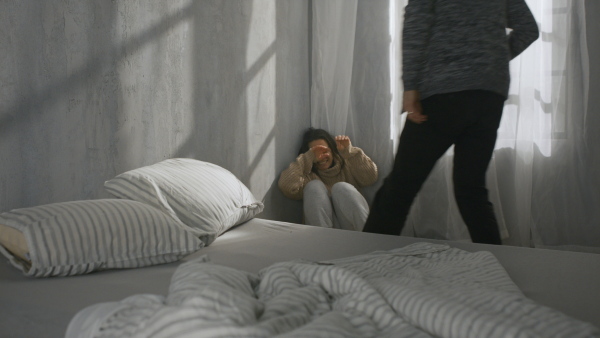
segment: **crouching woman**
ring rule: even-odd
[[[322,129],[309,128],[304,134],[298,157],[281,173],[278,183],[280,189],[286,197],[297,200],[303,200],[304,222],[309,225],[350,230],[362,231],[369,213],[369,206],[359,189],[371,185],[376,182],[378,174],[376,165],[361,149],[352,145],[349,137],[342,135],[334,137]]]

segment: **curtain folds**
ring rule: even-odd
[[[321,127],[333,134],[341,134],[345,132],[349,113],[352,71],[354,60],[354,41],[358,0],[329,0],[327,1],[318,1],[313,4],[313,23],[312,64],[313,68],[311,94],[311,125]]]
[[[521,55],[511,62],[511,86],[487,179],[491,199],[494,204],[505,244],[585,251],[600,252],[600,201],[598,155],[593,151],[600,142],[596,118],[589,118],[598,108],[589,106],[589,55],[586,42],[586,31],[584,0],[526,0],[540,26],[541,37]],[[380,182],[364,191],[369,202],[392,166],[397,140],[404,122],[404,116],[400,114],[402,86],[401,79],[401,29],[405,0],[329,0],[313,2],[311,120],[313,126],[329,130],[333,134],[346,134],[377,163],[380,173]],[[415,201],[403,233],[411,236],[466,241],[471,240],[454,201],[451,179],[453,153],[451,148],[440,160]]]
[[[359,1],[355,0],[328,0],[326,1],[313,1],[311,112],[311,122],[313,127],[327,129],[332,135],[345,134],[351,138],[352,144],[364,150],[378,165],[379,175],[378,183],[362,190],[370,203],[383,178],[391,171],[395,147],[394,143],[398,133],[395,120],[401,117],[396,107],[391,114],[391,105],[398,102],[399,73],[390,73],[390,63],[397,69],[400,61],[391,53],[399,49],[399,24],[395,26],[396,31],[390,31],[390,0]],[[403,6],[397,6],[399,12]]]

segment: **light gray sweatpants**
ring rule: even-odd
[[[362,231],[369,212],[369,206],[362,194],[351,184],[344,182],[340,182],[333,185],[330,197],[324,183],[318,180],[312,180],[304,187],[303,194],[303,204],[305,223],[309,225],[350,230]]]

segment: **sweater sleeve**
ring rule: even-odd
[[[340,153],[345,160],[351,175],[361,187],[372,185],[378,179],[378,170],[376,165],[363,151],[363,150],[357,147],[351,146],[350,148]]]
[[[314,153],[310,150],[298,156],[295,161],[290,164],[281,174],[278,183],[278,185],[283,194],[290,199],[299,200],[303,198],[303,188],[312,179],[310,175],[312,169],[314,158]]]
[[[512,30],[509,34],[509,42],[511,60],[520,54],[539,37],[539,30],[534,17],[524,0],[508,0],[507,24],[508,28]]]
[[[402,77],[405,91],[415,90],[419,90],[419,82],[425,65],[426,55],[426,49],[434,17],[433,4],[433,0],[411,0],[405,7],[402,41],[402,49],[403,53],[402,62],[403,62]]]

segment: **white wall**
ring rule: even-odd
[[[0,211],[60,201],[111,197],[103,190],[103,182],[124,171],[173,157],[190,157],[215,163],[230,170],[247,184],[257,197],[265,200],[266,208],[261,217],[300,222],[300,204],[283,198],[276,185],[279,172],[295,157],[301,133],[310,124],[308,23],[309,1],[286,0],[141,1],[18,0],[0,2],[0,194]]]

